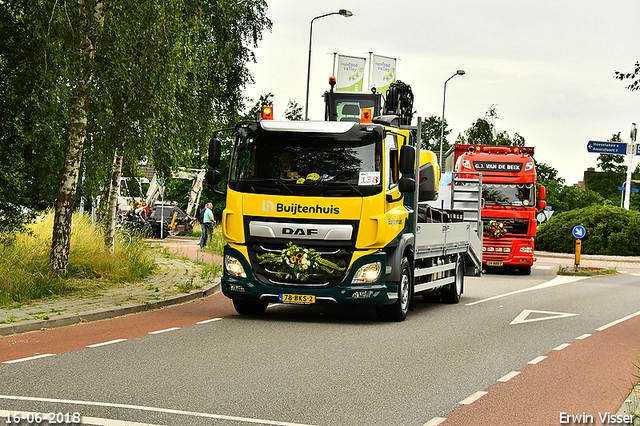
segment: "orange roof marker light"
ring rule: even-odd
[[[372,109],[368,108],[363,108],[361,111],[361,123],[364,124],[371,124],[372,122]]]
[[[265,120],[273,120],[273,108],[269,106],[264,106],[262,109],[262,119]]]

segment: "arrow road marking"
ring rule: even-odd
[[[545,320],[562,318],[580,315],[573,313],[568,313],[554,312],[534,310],[524,310],[509,324],[511,325],[520,324],[529,322],[533,322]],[[528,316],[533,313],[540,314],[546,314],[547,316],[531,318],[529,320]]]

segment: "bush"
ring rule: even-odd
[[[586,235],[582,240],[581,253],[587,254],[622,255],[626,256],[635,255],[640,256],[640,211],[628,211],[618,207],[610,206],[591,206],[580,209],[555,214],[549,222],[544,223],[538,228],[536,240],[536,249],[546,251],[554,252],[571,253],[575,251],[575,239],[572,234],[572,229],[577,225],[582,225],[586,230]]]

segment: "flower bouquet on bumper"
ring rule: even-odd
[[[306,281],[312,274],[322,276],[324,280],[333,275],[335,271],[344,271],[344,268],[324,258],[312,248],[299,247],[291,242],[289,242],[286,248],[282,250],[280,254],[270,253],[256,256],[261,264],[275,272],[278,277],[291,280]]]
[[[501,222],[495,220],[491,220],[485,227],[484,230],[487,235],[492,238],[500,238],[505,236],[507,232],[505,225]]]

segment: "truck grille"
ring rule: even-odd
[[[494,220],[503,223],[506,229],[507,234],[520,235],[527,235],[529,227],[529,219],[522,219],[514,218],[516,219],[508,218],[510,219],[500,218],[483,218],[483,227],[486,228],[490,220]],[[484,238],[488,238],[485,232]]]
[[[282,277],[278,277],[276,272],[268,269],[269,265],[261,265],[258,260],[257,256],[269,253],[279,254],[284,247],[276,244],[256,244],[248,246],[248,248],[252,269],[258,280],[265,284],[279,286],[305,288],[313,287],[317,288],[334,286],[338,284],[343,280],[353,252],[344,248],[313,247],[308,245],[304,247],[313,248],[324,258],[331,261],[341,267],[345,268],[345,271],[335,271],[333,275],[326,279],[319,275],[311,274],[306,281],[289,280]]]
[[[511,247],[511,241],[507,239],[497,239],[484,236],[483,243],[484,247],[502,248],[502,249]],[[491,251],[483,251],[483,261],[497,261],[504,260],[508,259],[511,253],[502,251],[501,252]]]

